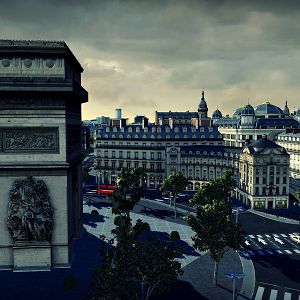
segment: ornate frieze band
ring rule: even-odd
[[[30,97],[23,96],[13,97],[2,97],[4,96],[0,97],[0,104],[1,110],[6,109],[33,109],[31,108],[38,109],[64,109],[65,107],[65,99],[61,98],[42,98],[40,97],[36,98],[32,96]]]
[[[9,153],[38,153],[42,152],[47,153],[59,153],[59,146],[58,127],[19,127],[17,128],[5,128],[0,130],[0,135],[2,143],[2,152]]]

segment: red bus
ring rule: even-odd
[[[112,194],[117,187],[118,186],[112,185],[100,184],[97,191],[98,194],[103,194],[108,195]]]

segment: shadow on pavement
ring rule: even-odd
[[[74,253],[75,253],[72,264],[72,268],[64,268],[54,269],[50,271],[38,272],[23,272],[1,271],[0,274],[1,287],[0,292],[0,299],[11,300],[51,300],[55,299],[64,300],[79,300],[90,292],[89,287],[92,280],[91,276],[93,265],[101,263],[101,258],[98,249],[107,245],[106,243],[90,234],[83,229],[80,237],[74,243]],[[63,280],[70,275],[75,278],[77,283],[76,287],[70,291],[65,291],[63,287]]]
[[[256,278],[259,281],[278,285],[282,286],[284,284],[285,286],[299,290],[300,266],[300,259],[299,255],[283,255],[277,254],[275,255],[268,255],[252,257],[255,266]]]
[[[195,290],[193,286],[188,282],[187,281],[179,280],[176,284],[171,287],[171,289],[158,296],[154,296],[150,299],[157,300],[165,300],[169,299],[176,300],[186,299],[191,300],[208,300],[208,298],[203,297],[199,292]]]

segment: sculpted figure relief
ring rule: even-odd
[[[8,214],[7,223],[9,231],[13,239],[17,241],[25,240],[30,241],[34,240],[39,241],[50,241],[53,227],[53,208],[51,204],[46,184],[41,180],[35,181],[31,176],[24,180],[15,180],[10,191],[10,196],[8,208]]]

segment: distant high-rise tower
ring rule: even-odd
[[[122,118],[121,114],[122,116],[121,112],[121,108],[117,108],[116,107],[115,112],[116,119],[121,119]]]

